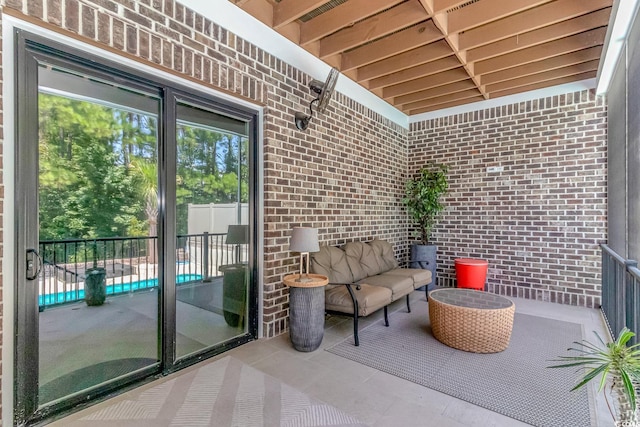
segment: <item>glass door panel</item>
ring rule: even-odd
[[[101,63],[101,58],[84,58],[84,51],[66,52],[64,46],[49,48],[46,41],[19,31],[16,73],[15,218],[15,363],[14,424],[29,425],[127,387],[142,379],[183,368],[201,359],[252,340],[257,336],[258,297],[254,283],[256,249],[248,226],[255,221],[256,177],[250,157],[255,154],[257,113],[210,98],[201,98],[183,89]]]
[[[38,405],[43,406],[159,363],[157,222],[158,212],[157,120],[160,104],[158,99],[121,87],[51,67],[40,66],[38,73],[38,190],[39,252],[44,265],[38,279],[38,366]]]
[[[180,358],[216,345],[246,333],[248,329],[248,248],[249,244],[248,225],[248,146],[247,123],[194,106],[178,103],[177,110],[176,221],[176,357]]]

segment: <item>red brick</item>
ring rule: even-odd
[[[66,29],[75,32],[79,32],[79,5],[77,0],[65,0],[65,13],[64,20]]]

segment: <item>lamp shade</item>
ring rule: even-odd
[[[248,225],[229,225],[225,243],[228,244],[248,244]]]
[[[316,228],[300,227],[294,227],[291,235],[289,249],[290,251],[299,252],[318,252],[320,249],[318,239],[318,231]]]

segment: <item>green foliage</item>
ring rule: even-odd
[[[248,199],[248,178],[246,160],[240,161],[246,158],[247,139],[237,136],[194,127],[181,124],[178,128],[177,179],[176,195],[177,199],[177,226],[178,234],[186,234],[188,230],[187,215],[188,204],[231,203],[237,202],[239,197],[241,203],[246,203]],[[239,192],[238,170],[243,174]]]
[[[586,368],[586,372],[572,391],[584,386],[591,381],[600,376],[599,391],[603,390],[604,386],[609,382],[618,399],[618,413],[621,421],[633,426],[637,425],[636,411],[637,403],[637,394],[636,389],[640,384],[640,344],[627,346],[628,342],[635,334],[625,327],[614,342],[605,343],[596,332],[599,344],[593,344],[588,341],[574,342],[580,348],[569,348],[568,351],[575,351],[578,355],[561,356],[553,362],[561,362],[549,368],[580,367]]]
[[[436,164],[423,167],[417,176],[406,183],[405,190],[405,196],[402,201],[407,207],[409,214],[416,224],[419,230],[420,240],[422,244],[428,244],[432,229],[440,212],[444,211],[444,206],[439,199],[447,192],[448,188],[447,174],[448,170],[448,166],[441,164]]]
[[[158,213],[158,177],[157,122],[154,117],[54,95],[39,94],[39,215],[41,240],[53,240],[74,238],[87,239],[101,237],[157,235],[155,225]],[[179,124],[177,136],[177,232],[184,235],[187,231],[187,204],[229,203],[248,200],[247,138],[206,129]],[[237,180],[240,173],[240,188]]]
[[[120,118],[112,109],[87,102],[76,101],[57,96],[41,94],[39,98],[40,115],[39,126],[40,139],[39,192],[40,238],[44,240],[51,239],[107,237],[129,234],[129,224],[135,221],[138,203],[131,173],[122,160],[117,148],[122,146],[118,136]]]

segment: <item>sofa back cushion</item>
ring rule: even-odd
[[[384,267],[384,271],[388,271],[394,269],[398,267],[398,263],[394,255],[393,246],[389,242],[382,240],[377,239],[367,243],[372,247],[373,251],[378,258],[379,264]]]
[[[344,251],[336,247],[330,246],[321,246],[319,252],[311,253],[310,265],[310,269],[312,273],[324,275],[328,277],[330,283],[340,284],[353,283],[354,279],[347,261],[346,255]]]
[[[385,271],[384,267],[380,265],[379,258],[374,252],[372,247],[366,243],[360,242],[348,242],[343,248],[346,254],[348,264],[353,275],[354,281],[358,281],[370,276],[373,276]]]

